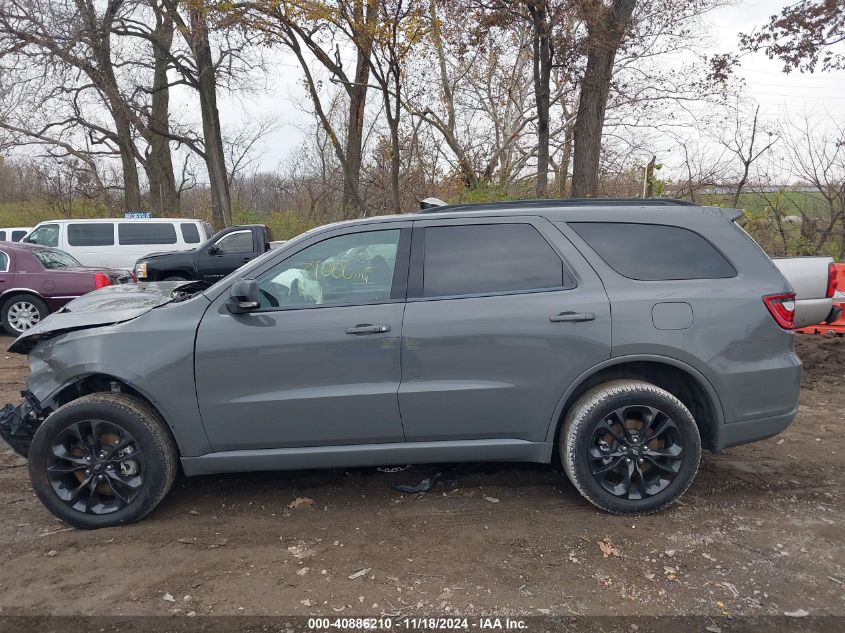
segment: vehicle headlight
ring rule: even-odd
[[[141,261],[136,264],[135,271],[135,275],[137,279],[142,279],[147,278],[147,261]]]

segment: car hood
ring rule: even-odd
[[[202,282],[169,281],[125,284],[108,286],[74,299],[59,310],[19,336],[9,348],[10,352],[26,354],[41,340],[53,337],[65,332],[114,324],[134,319],[152,309],[191,294],[194,286],[198,286],[197,291],[208,285]],[[178,288],[183,288],[178,292],[174,293]]]
[[[158,251],[149,253],[144,256],[139,258],[138,261],[140,261],[157,258],[165,256],[174,255],[181,255],[195,252],[197,250],[197,247],[176,251]]]

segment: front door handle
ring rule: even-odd
[[[595,313],[579,313],[568,311],[570,312],[565,312],[549,317],[550,322],[583,322],[595,320]]]
[[[366,324],[359,324],[357,325],[346,329],[346,334],[357,335],[376,334],[389,332],[391,329],[390,325],[382,324],[378,325]]]

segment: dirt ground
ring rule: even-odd
[[[845,433],[845,340],[800,334],[797,348],[806,365],[799,418],[781,437],[704,456],[697,479],[679,504],[657,515],[636,519],[608,516],[584,502],[562,474],[546,468],[512,465],[487,466],[467,473],[425,495],[401,494],[390,488],[393,483],[417,483],[429,469],[386,474],[371,469],[180,478],[162,505],[137,525],[91,532],[69,529],[45,511],[31,492],[24,462],[3,446],[0,462],[0,614],[151,615],[463,614],[774,615],[845,615]],[[17,401],[27,373],[24,357],[0,352],[0,402]],[[315,503],[288,508],[296,498],[311,498]]]

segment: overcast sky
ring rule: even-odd
[[[737,72],[746,82],[745,96],[760,104],[762,116],[771,121],[787,116],[797,120],[807,113],[822,122],[827,118],[845,119],[845,71],[807,74],[781,72],[782,64],[761,54],[745,55]],[[294,59],[279,51],[273,51],[266,88],[246,96],[223,96],[220,105],[223,126],[233,129],[247,121],[270,117],[278,122],[279,128],[265,143],[260,169],[272,171],[289,158],[303,138],[303,127],[310,123],[309,117],[297,109],[296,104],[306,98],[300,83],[300,72]],[[710,44],[705,53],[736,52],[739,32],[749,32],[766,21],[769,16],[780,11],[787,0],[757,0],[743,2],[711,12],[708,18],[712,25],[709,33],[704,34]],[[192,100],[190,104],[183,102],[178,107],[196,107]]]

